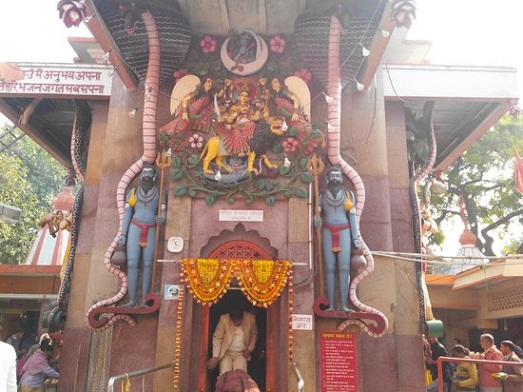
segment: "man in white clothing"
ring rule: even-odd
[[[17,392],[16,371],[16,353],[14,348],[9,344],[0,341],[0,392]],[[2,330],[3,322],[3,317],[4,316],[0,315],[0,331]]]
[[[251,354],[255,347],[258,333],[255,317],[252,313],[242,311],[238,309],[234,309],[229,313],[221,316],[217,326],[213,335],[213,354],[212,358],[208,360],[207,365],[208,369],[213,370],[219,363],[220,375],[228,371],[240,369],[247,373],[247,362],[250,358]]]

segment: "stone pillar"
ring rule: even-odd
[[[361,92],[346,93],[343,98],[341,147],[342,153],[348,163],[352,165],[362,178],[365,188],[366,197],[365,206],[360,221],[360,227],[366,243],[371,249],[392,250],[391,216],[390,205],[388,155],[387,146],[388,142],[385,121],[384,105],[382,91],[371,85],[368,90]],[[352,156],[354,161],[350,162]]]
[[[385,111],[387,127],[387,141],[390,193],[390,204],[393,241],[393,250],[401,252],[414,252],[413,216],[409,194],[409,180],[406,135],[405,110],[403,102],[386,102]]]
[[[388,139],[388,156],[390,192],[391,196],[390,200],[394,251],[403,252],[414,252],[413,218],[409,192],[409,181],[404,103],[399,102],[387,102],[385,107]],[[422,385],[423,363],[423,356],[421,344],[420,330],[419,291],[416,275],[416,264],[412,261],[393,259],[395,274],[397,281],[397,297],[402,299],[394,304],[396,313],[402,316],[395,319],[394,328],[398,347],[397,358],[399,366],[399,385],[411,387],[417,383]],[[418,369],[414,373],[411,369]]]
[[[362,178],[366,189],[366,199],[360,222],[362,235],[371,251],[392,251],[398,249],[408,249],[412,243],[412,226],[410,222],[410,205],[408,199],[408,175],[404,120],[400,113],[395,113],[394,123],[389,127],[389,112],[386,112],[382,88],[381,72],[377,70],[375,83],[363,92],[353,92],[349,111],[345,109],[342,124],[342,151],[346,151],[356,160],[352,164]],[[419,329],[418,295],[414,266],[389,257],[374,256],[375,266],[374,272],[359,285],[358,296],[361,301],[383,312],[389,321],[389,329],[385,335],[377,339],[361,334],[358,340],[361,349],[358,353],[358,361],[362,367],[371,366],[383,377],[376,378],[360,372],[359,376],[362,389],[371,391],[386,388],[391,390],[416,391],[423,386],[423,370],[422,347]],[[376,352],[383,356],[377,366],[375,360]]]
[[[314,259],[310,248],[312,238],[311,205],[309,199],[289,199],[289,222],[288,233],[289,259],[295,264],[293,268],[293,314],[310,315],[314,318],[313,310],[314,294]],[[312,390],[316,384],[316,361],[314,340],[315,336],[314,330],[293,330],[293,345],[294,361],[304,381],[307,390]],[[291,367],[289,368],[288,387],[289,392],[297,390],[297,381]]]
[[[64,374],[70,374],[70,377],[62,377],[64,383],[75,382],[76,388],[69,385],[60,386],[65,390],[101,390],[106,388],[109,375],[129,371],[128,364],[136,361],[128,356],[126,363],[117,362],[110,354],[129,344],[130,336],[139,333],[139,328],[131,329],[115,325],[101,335],[107,337],[92,339],[93,335],[99,332],[91,332],[85,327],[87,311],[95,302],[115,296],[119,289],[120,283],[118,278],[108,272],[104,265],[104,255],[119,229],[119,218],[116,203],[116,192],[118,183],[126,170],[142,153],[141,116],[130,117],[129,112],[140,105],[140,97],[127,90],[115,73],[113,80],[112,94],[109,104],[101,103],[96,105],[93,114],[93,120],[84,188],[84,197],[78,244],[72,281],[65,343],[67,347],[62,363]],[[140,343],[154,348],[155,333],[141,334]],[[147,358],[145,363],[143,357],[136,363],[140,369],[153,365],[153,358]],[[112,328],[117,328],[124,333],[112,334]],[[100,358],[104,358],[104,366],[99,367]],[[151,330],[151,325],[145,327]],[[71,354],[71,360],[67,359]]]
[[[181,349],[181,342],[177,345],[177,335],[182,333],[180,326],[178,308],[179,300],[165,300],[162,289],[168,284],[180,285],[183,291],[183,297],[191,296],[189,292],[180,281],[181,260],[185,257],[189,257],[189,252],[191,225],[192,201],[189,197],[179,198],[169,197],[167,211],[167,220],[165,230],[165,240],[174,237],[181,237],[184,241],[183,249],[178,253],[165,252],[164,259],[171,261],[158,265],[157,274],[161,273],[161,283],[159,289],[162,302],[158,319],[158,331],[156,341],[156,347],[155,366],[160,366],[175,361],[175,350]],[[173,385],[173,373],[170,369],[154,373],[154,382],[155,390],[171,390]],[[164,191],[168,192],[168,173],[165,173],[164,183],[166,187]],[[179,370],[182,364],[178,362]],[[180,321],[191,322],[186,319]]]
[[[95,277],[91,276],[92,270],[92,260],[97,260],[101,266],[103,254],[98,250],[93,248],[94,232],[96,228],[96,219],[101,168],[100,159],[103,153],[104,141],[106,133],[109,108],[109,102],[101,101],[95,104],[93,108],[87,165],[82,208],[80,216],[80,224],[73,271],[71,278],[71,287],[69,297],[64,344],[62,354],[60,387],[65,390],[79,390],[84,389],[88,372],[87,366],[89,359],[90,333],[86,326],[86,311],[92,303],[92,297],[87,295],[90,283]]]

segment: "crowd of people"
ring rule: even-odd
[[[502,340],[498,349],[495,343],[494,338],[491,334],[485,333],[480,336],[480,342],[481,350],[475,352],[464,346],[459,339],[455,339],[451,352],[451,356],[461,361],[443,361],[441,376],[438,372],[436,360],[440,357],[449,357],[447,350],[436,337],[423,337],[425,362],[426,368],[430,375],[427,379],[427,392],[437,392],[440,375],[443,379],[444,391],[451,392],[477,391],[482,392],[523,392],[523,349],[510,340]],[[517,365],[494,363],[489,361],[522,363],[522,365]]]
[[[54,357],[55,345],[49,334],[45,333],[38,337],[33,334],[26,333],[23,328],[19,328],[5,340],[6,342],[0,341],[0,391],[11,392],[41,392],[44,388],[44,384],[49,381],[56,381],[60,375],[57,369],[58,363]],[[3,325],[3,316],[0,314],[0,332],[2,331]]]

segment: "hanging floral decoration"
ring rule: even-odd
[[[203,259],[187,258],[183,260],[182,269],[182,278],[189,286],[189,290],[198,303],[209,304],[217,303],[222,296],[226,293],[229,287],[233,268],[232,264],[223,259]]]
[[[294,72],[294,76],[297,76],[304,80],[308,85],[312,80],[312,73],[307,69],[303,68],[299,70]]]
[[[179,291],[178,303],[177,310],[176,333],[175,340],[174,361],[173,378],[173,382],[174,390],[178,392],[180,377],[180,369],[181,347],[182,326],[183,322],[182,317],[183,313],[184,293],[183,287],[181,287]]]
[[[252,304],[258,307],[267,307],[278,298],[288,282],[292,283],[292,264],[288,261],[260,260],[200,259],[184,259],[182,265],[182,280],[189,285],[189,290],[197,302],[207,305],[211,305],[217,302],[226,292],[230,286],[230,282],[233,277],[237,278],[242,291]]]
[[[176,82],[183,77],[189,74],[189,71],[186,69],[178,69],[173,73],[173,77],[175,81]]]
[[[288,309],[288,314],[289,320],[288,318],[289,328],[288,334],[289,352],[289,360],[292,365],[294,365],[294,357],[293,344],[294,340],[293,329],[293,297],[294,293],[293,284],[293,276],[294,275],[290,274],[288,284],[288,300],[289,304]]]
[[[252,304],[259,307],[266,307],[270,305],[279,297],[287,282],[289,276],[292,272],[291,264],[286,261],[260,260],[246,260],[237,262],[236,273],[242,291]]]

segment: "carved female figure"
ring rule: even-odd
[[[180,106],[181,106],[180,114],[176,116],[172,121],[162,127],[161,130],[172,136],[175,141],[171,147],[176,151],[181,151],[187,146],[190,136],[194,132],[202,132],[209,133],[212,122],[213,108],[212,104],[213,100],[213,90],[214,82],[211,77],[206,77],[196,89],[183,96]],[[184,86],[176,86],[174,90],[183,91]],[[184,84],[183,78],[177,83]],[[175,91],[172,95],[176,95]]]
[[[231,106],[229,110],[220,116],[218,120],[218,124],[215,131],[217,135],[221,137],[224,147],[230,155],[235,155],[242,156],[248,153],[250,149],[248,142],[253,136],[256,123],[261,117],[260,113],[251,107],[250,98],[248,91],[243,90],[239,93],[237,102]]]

